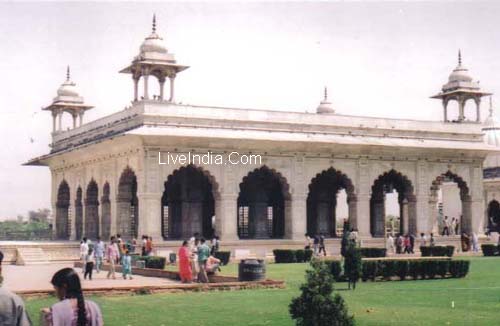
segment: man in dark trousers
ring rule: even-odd
[[[324,254],[325,257],[326,255],[325,242],[325,238],[323,234],[320,234],[319,241],[319,250],[318,255],[322,254],[320,253],[323,252]]]

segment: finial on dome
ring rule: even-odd
[[[327,101],[328,97],[328,91],[326,85],[324,88],[324,101]]]
[[[68,64],[67,68],[66,77],[66,81],[70,81],[70,67]]]
[[[459,48],[458,53],[458,64],[461,65],[462,64],[461,51]]]
[[[155,33],[156,31],[156,16],[157,15],[153,14],[152,28],[152,32]]]
[[[322,101],[320,103],[316,110],[316,112],[321,114],[326,113],[333,113],[335,112],[332,106],[332,103],[328,101],[328,91],[326,85],[324,88],[324,97]]]

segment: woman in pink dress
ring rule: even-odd
[[[185,283],[190,283],[192,280],[192,271],[190,258],[191,254],[191,252],[188,246],[188,242],[184,241],[181,247],[178,252],[179,262],[179,274],[182,282]]]
[[[43,321],[43,325],[58,326],[103,326],[103,320],[99,306],[95,302],[84,299],[80,281],[78,274],[72,268],[64,268],[55,273],[51,282],[53,284],[56,294],[60,301],[52,306],[49,311],[44,311]]]

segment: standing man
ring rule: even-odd
[[[102,242],[100,237],[97,237],[97,243],[96,243],[94,252],[95,254],[96,272],[99,273],[102,265],[104,256],[105,248],[104,243]]]
[[[394,239],[390,233],[389,234],[386,241],[386,248],[387,252],[394,254]]]
[[[3,286],[0,286],[0,325],[19,326],[31,326],[32,324],[30,319],[26,311],[23,300],[18,296],[7,289]],[[2,278],[2,264],[4,256],[0,250],[0,278]]]
[[[324,235],[322,234],[320,234],[319,239],[319,250],[318,254],[320,255],[322,251],[325,257],[326,256],[325,239]]]
[[[86,259],[88,252],[89,248],[88,244],[87,239],[88,238],[84,237],[81,242],[80,245],[80,258],[82,261],[82,273],[85,274]]]
[[[202,283],[208,283],[208,279],[206,271],[206,263],[210,255],[210,250],[209,246],[204,242],[206,242],[204,238],[203,237],[200,241],[200,245],[198,247],[198,258],[199,270],[198,281]]]

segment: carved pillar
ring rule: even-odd
[[[79,113],[79,125],[80,127],[83,123],[83,118],[84,112],[82,111],[80,112]]]
[[[134,90],[134,102],[138,101],[138,93],[139,81],[140,77],[138,76],[133,76]]]
[[[77,127],[77,113],[72,113],[73,123],[73,129]]]
[[[473,100],[475,100],[476,108],[476,122],[480,122],[481,120],[480,107],[480,103],[481,99],[478,97],[477,97]]]
[[[170,77],[169,75],[170,85],[170,95],[169,102],[173,102],[174,100],[174,85],[175,75],[171,75]]]
[[[161,232],[161,193],[139,193],[137,194],[139,205],[138,237],[144,234],[153,237],[153,240],[159,241],[162,239]],[[190,236],[193,234],[191,232]]]
[[[409,204],[408,200],[405,198],[399,203],[400,205],[400,217],[401,229],[401,233],[406,234],[409,232]]]
[[[458,98],[459,110],[459,116],[458,120],[460,121],[464,121],[465,119],[464,112],[465,100],[461,97]]]
[[[218,230],[220,237],[222,241],[233,241],[238,239],[237,232],[237,194],[221,194],[220,198],[216,204],[216,209],[219,208],[216,212],[216,217],[218,221]]]
[[[358,230],[358,234],[363,237],[371,237],[370,226],[370,196],[371,182],[369,174],[369,165],[367,160],[363,159],[359,160],[357,169],[358,175],[358,182],[356,188],[358,192],[356,204],[357,217],[356,222],[352,227]]]
[[[164,98],[164,89],[165,81],[165,77],[161,77],[159,80],[160,91],[160,95],[159,96],[160,100],[163,100]]]
[[[149,70],[145,68],[143,71],[144,94],[143,95],[144,99],[149,99],[149,90],[148,86],[149,74]]]
[[[57,113],[56,111],[52,111],[53,125],[53,132],[54,134],[57,130],[57,125],[56,127],[57,121]]]
[[[444,98],[442,102],[443,106],[444,118],[444,122],[447,122],[448,121],[447,112],[447,108],[448,100],[447,102]]]
[[[59,110],[58,117],[58,130],[61,131],[62,131],[62,113],[64,112],[60,111]]]

